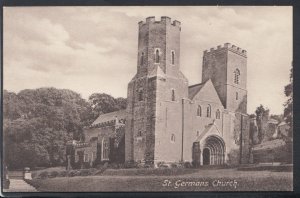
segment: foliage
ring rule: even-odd
[[[39,178],[44,179],[48,177],[49,173],[46,171],[44,171],[40,173],[38,177]]]
[[[99,114],[109,112],[126,108],[126,99],[122,98],[114,98],[107,94],[101,94],[97,93],[93,94],[89,97],[89,101],[84,100],[78,93],[66,89],[46,88],[39,88],[37,89],[26,89],[21,91],[17,94],[6,90],[3,91],[3,123],[5,156],[5,161],[10,169],[21,168],[27,166],[32,168],[38,166],[42,166],[46,167],[53,166],[61,166],[65,165],[65,148],[66,142],[72,139],[79,140],[84,140],[83,127],[88,126],[94,121]]]
[[[122,98],[115,98],[107,94],[103,93],[95,93],[90,96],[88,101],[92,109],[94,115],[97,116],[101,114],[103,114],[119,110],[127,108],[126,107],[126,99]]]
[[[4,135],[5,160],[9,168],[21,168],[25,166],[33,167],[40,166],[52,166],[63,165],[65,162],[65,143],[73,138],[78,140],[83,138],[83,127],[90,124],[93,120],[91,113],[91,108],[87,102],[77,93],[66,89],[44,88],[38,89],[28,89],[20,91],[18,94],[4,90],[3,94],[3,113],[4,121],[3,125]]]
[[[255,113],[256,115],[256,119],[258,130],[258,140],[260,144],[263,140],[264,136],[267,132],[267,127],[268,127],[267,123],[269,118],[269,110],[262,105],[261,105],[256,109]]]
[[[277,123],[281,123],[284,119],[282,114],[278,115],[273,114],[269,116],[271,117],[270,118],[275,120],[279,122]]]
[[[292,138],[293,130],[293,67],[290,71],[290,83],[284,87],[284,91],[285,95],[287,98],[287,100],[284,105],[285,109],[284,110],[284,118],[285,122],[289,125],[289,137]]]

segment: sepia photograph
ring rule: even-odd
[[[45,6],[23,7],[3,7],[3,75],[2,192],[7,195],[12,192],[152,192],[281,191],[293,191],[293,6]]]

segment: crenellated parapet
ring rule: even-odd
[[[140,28],[141,27],[144,25],[149,24],[161,24],[172,25],[179,28],[181,27],[181,22],[176,20],[172,21],[170,17],[164,16],[162,16],[160,21],[156,21],[154,16],[150,16],[152,17],[148,17],[147,16],[146,21],[141,21],[138,23]]]
[[[240,55],[244,57],[247,57],[247,51],[229,43],[225,43],[224,45],[218,45],[217,48],[210,48],[210,50],[206,50],[204,51],[204,55],[208,55],[212,53],[215,53],[222,50],[228,50],[235,53]]]
[[[110,121],[100,122],[99,123],[89,126],[89,128],[96,128],[111,127],[124,127],[125,125],[126,120],[124,119],[120,119],[114,118],[116,119],[108,120]]]

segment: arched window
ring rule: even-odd
[[[102,143],[102,160],[108,160],[109,158],[109,148],[108,141],[103,138]]]
[[[160,50],[156,49],[155,56],[155,63],[159,63],[160,59],[159,51]]]
[[[141,63],[139,64],[143,65],[144,63],[144,53],[142,51],[141,58]]]
[[[172,89],[172,93],[171,100],[174,101],[175,101],[175,91],[176,90]]]
[[[142,136],[142,131],[138,131],[138,132],[137,136],[140,137]]]
[[[200,132],[198,130],[196,136],[199,136],[200,134]]]
[[[236,69],[234,72],[234,82],[235,84],[239,84],[239,81],[240,73],[239,69]]]
[[[197,116],[201,116],[202,112],[200,104],[197,109]]]
[[[171,142],[175,142],[175,135],[173,133],[171,136]]]
[[[175,52],[173,50],[171,53],[171,62],[173,66],[175,63]]]
[[[211,117],[211,107],[212,106],[208,105],[207,110],[207,117]]]
[[[220,119],[220,111],[221,110],[217,109],[216,114],[216,119]]]
[[[238,92],[236,92],[236,100],[238,100]]]
[[[138,96],[138,100],[141,101],[143,100],[143,91],[141,90],[139,90]]]

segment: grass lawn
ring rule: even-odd
[[[111,175],[112,171],[105,173],[108,175],[94,176],[60,177],[49,179],[36,179],[32,181],[39,191],[50,192],[92,192],[131,191],[289,191],[293,190],[292,172],[253,171],[239,171],[235,169],[219,169],[217,170],[197,170],[192,173],[187,171],[187,174],[172,176],[157,176],[149,175],[145,176],[141,175],[137,176],[129,175]]]

